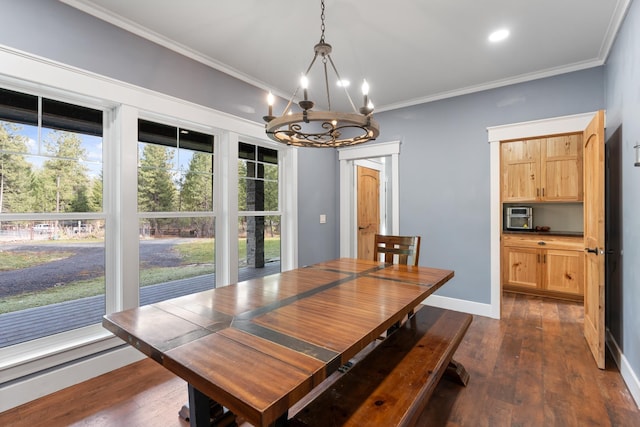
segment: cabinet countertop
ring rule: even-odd
[[[529,231],[507,230],[503,230],[502,233],[505,234],[528,235],[535,236],[555,236],[578,237],[584,237],[584,232],[568,231],[560,231],[552,230],[544,232],[542,231]]]

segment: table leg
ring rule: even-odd
[[[211,425],[210,416],[211,399],[209,397],[202,393],[190,384],[188,384],[189,410],[189,419],[191,427],[208,427]]]
[[[190,384],[188,384],[189,403],[181,408],[179,415],[186,420],[190,422],[190,426],[195,427],[228,427],[237,426],[235,414],[225,408],[217,402],[211,399]]]

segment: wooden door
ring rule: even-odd
[[[536,139],[530,140],[516,141],[501,143],[502,182],[502,202],[534,201],[539,194],[540,180],[540,140]]]
[[[599,368],[605,369],[605,317],[604,313],[605,305],[605,246],[604,189],[604,111],[599,111],[585,130],[583,135],[584,151],[584,241],[586,254],[585,258],[584,335]]]
[[[380,180],[380,172],[374,169],[361,166],[357,166],[357,224],[358,228],[357,237],[357,244],[358,258],[362,259],[373,260],[374,235],[379,232],[380,222],[380,202],[379,198]]]

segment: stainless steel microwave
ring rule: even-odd
[[[507,230],[533,230],[533,211],[532,207],[524,207],[507,207],[506,218],[506,226]]]

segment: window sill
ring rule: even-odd
[[[103,328],[100,323],[82,328],[0,349],[0,375],[3,379],[2,385],[23,377],[56,367],[122,345],[122,341]]]

